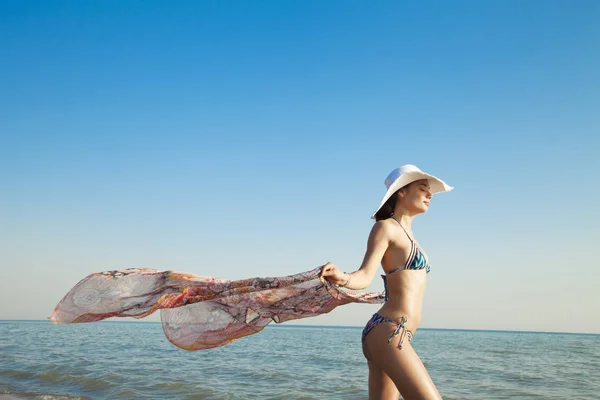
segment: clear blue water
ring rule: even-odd
[[[367,367],[360,348],[360,328],[330,327],[269,326],[262,332],[217,349],[191,352],[178,349],[165,339],[160,323],[105,322],[74,325],[53,325],[46,321],[0,321],[0,398],[69,399],[75,398],[100,399],[367,399]],[[445,399],[600,399],[600,335],[441,330],[420,329],[412,343]]]

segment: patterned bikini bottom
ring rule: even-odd
[[[399,322],[383,317],[376,312],[372,317],[367,323],[363,330],[362,335],[362,341],[364,345],[364,343],[367,335],[374,327],[383,322],[392,323],[396,325],[396,328],[388,340],[388,345],[396,335],[400,335],[400,340],[397,347],[401,350],[404,343],[406,337],[410,343],[413,337],[413,334],[410,330],[406,329],[405,325],[408,321],[407,316],[402,316]]]

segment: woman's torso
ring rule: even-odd
[[[382,264],[385,275],[387,300],[378,313],[384,317],[394,320],[398,320],[405,315],[408,319],[406,327],[414,333],[420,324],[422,311],[423,299],[426,283],[426,276],[429,269],[426,255],[418,244],[400,224],[397,220],[390,218],[384,222],[390,225],[391,236],[389,246],[382,259]]]

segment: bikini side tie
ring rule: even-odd
[[[402,316],[399,323],[398,323],[396,328],[388,340],[388,344],[390,344],[392,340],[395,336],[400,335],[400,340],[397,347],[401,350],[404,343],[404,339],[408,336],[409,343],[412,339],[412,333],[406,329],[405,325],[409,319],[405,316]]]

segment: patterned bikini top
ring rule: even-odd
[[[388,300],[387,289],[387,283],[386,276],[403,270],[419,270],[426,269],[426,273],[429,273],[431,268],[428,262],[423,253],[417,244],[413,240],[401,223],[393,216],[392,217],[402,228],[408,237],[411,243],[411,250],[408,258],[405,265],[388,272],[386,275],[381,275],[384,282],[385,298],[386,302]]]
[[[409,269],[410,270],[418,270],[425,269],[428,274],[430,271],[430,266],[427,261],[423,253],[417,244],[413,240],[401,223],[394,217],[392,217],[402,228],[408,237],[411,242],[411,251],[406,263],[404,267],[397,268],[387,273],[387,275],[403,270]]]

